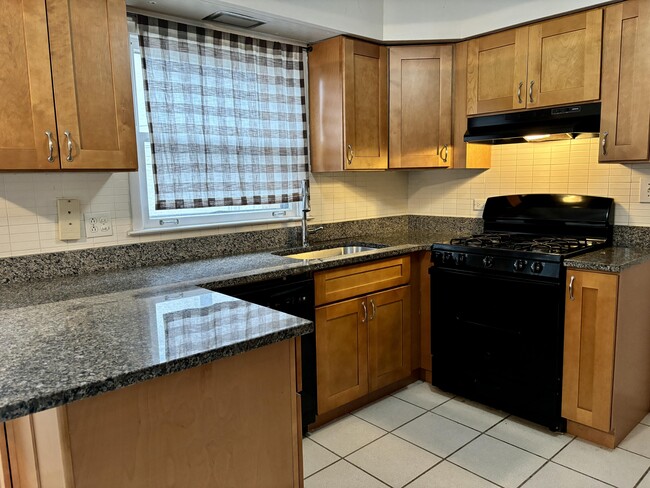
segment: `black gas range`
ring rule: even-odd
[[[614,205],[611,198],[559,194],[530,194],[488,197],[483,214],[485,233],[453,239],[448,243],[432,245],[431,301],[433,385],[548,426],[553,430],[563,430],[564,423],[560,415],[563,341],[565,258],[611,245],[613,229]]]

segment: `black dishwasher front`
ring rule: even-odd
[[[310,272],[297,275],[229,287],[214,287],[207,284],[206,288],[253,303],[313,321],[315,320],[315,308],[313,276]],[[315,421],[317,401],[316,392],[316,355],[315,332],[301,336],[301,348],[303,389],[301,394],[302,414],[302,427],[303,433],[307,433],[307,425]]]

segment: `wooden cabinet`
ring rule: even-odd
[[[344,37],[337,37],[314,45],[309,57],[309,71],[311,167],[312,172],[355,170],[386,169],[388,165],[387,66],[387,48],[382,46]]]
[[[602,162],[645,161],[650,160],[650,98],[646,95],[650,87],[650,59],[647,55],[650,51],[650,3],[646,0],[631,0],[606,7],[605,13],[603,44],[601,131],[601,148],[598,160]]]
[[[3,14],[0,22],[4,49],[0,49],[0,63],[10,75],[0,82],[0,170],[137,170],[136,147],[125,4],[119,0],[24,0],[20,2],[0,1]]]
[[[648,351],[650,343],[650,305],[646,298],[650,288],[650,262],[625,269],[619,274],[574,270],[568,269],[565,314],[564,363],[562,401],[562,416],[568,420],[568,432],[611,448],[615,447],[646,414],[650,408],[650,361]]]
[[[322,415],[406,378],[411,374],[411,286],[406,284],[410,281],[410,257],[401,257],[381,261],[320,272],[315,274],[316,298],[317,307],[316,312],[316,339],[318,416]]]
[[[467,114],[471,115],[528,108],[534,108],[596,100],[600,97],[600,60],[602,32],[602,9],[596,9],[482,37],[469,41],[467,68]]]
[[[389,48],[389,168],[413,168],[446,167],[451,166],[452,124],[452,72],[453,50],[451,45],[432,45],[430,46],[398,46]]]
[[[11,476],[9,468],[8,447],[6,436],[5,427],[4,423],[0,423],[0,488],[12,488]]]

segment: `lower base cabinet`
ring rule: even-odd
[[[408,285],[316,308],[316,327],[318,410],[319,415],[346,404],[382,387],[389,385],[409,376],[411,371],[411,287]]]
[[[300,401],[297,393],[296,340],[290,339],[207,364],[10,421],[6,424],[13,488],[83,488],[240,487],[303,487],[301,450]],[[0,449],[0,461],[5,458]]]

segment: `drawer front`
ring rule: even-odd
[[[410,281],[410,256],[403,256],[359,265],[349,266],[321,272],[315,274],[315,300],[317,306],[342,300],[406,284]]]

